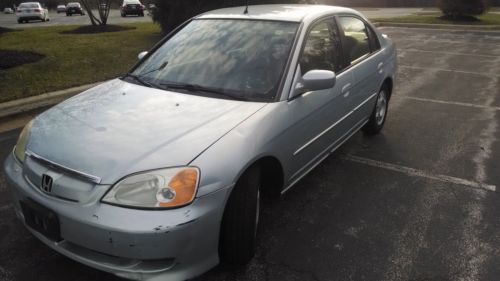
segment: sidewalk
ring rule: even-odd
[[[51,106],[61,102],[64,100],[89,89],[104,82],[99,82],[97,83],[89,84],[58,91],[43,94],[31,97],[0,103],[0,118],[15,115],[33,110],[39,108]]]

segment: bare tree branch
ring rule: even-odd
[[[111,4],[111,0],[81,0],[81,2],[86,10],[91,21],[92,25],[106,25],[109,16]],[[99,17],[98,18],[92,10],[96,9]]]

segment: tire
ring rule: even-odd
[[[19,19],[17,20],[18,24],[22,24],[23,22],[23,21]]]
[[[221,226],[219,249],[219,255],[222,262],[234,265],[245,265],[252,259],[255,254],[258,223],[260,208],[260,194],[259,190],[260,182],[260,170],[258,166],[254,166],[245,172],[237,182],[229,198],[225,209]]]
[[[374,109],[371,115],[368,123],[362,129],[365,134],[370,135],[375,135],[380,133],[384,126],[386,121],[388,112],[389,96],[389,91],[388,87],[384,85],[380,91],[377,97],[377,101]]]

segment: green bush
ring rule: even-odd
[[[176,27],[185,21],[201,13],[220,8],[239,6],[244,6],[247,2],[244,0],[213,0],[209,1],[203,0],[155,0],[154,3],[156,7],[153,11],[153,18],[155,22],[159,23],[164,33],[167,33],[171,31]],[[283,0],[250,0],[251,5],[260,4],[264,4],[283,3]],[[288,0],[287,3],[315,3],[315,0]]]
[[[445,16],[448,17],[457,19],[460,18],[475,16],[483,14],[488,8],[487,0],[439,0],[439,7]]]

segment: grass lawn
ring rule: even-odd
[[[442,14],[438,12],[425,12],[423,13],[401,17],[387,18],[371,19],[375,22],[384,22],[407,23],[411,23],[434,24],[456,24],[479,25],[500,25],[500,14],[494,13],[487,13],[478,17],[480,19],[477,21],[457,21],[445,20],[440,18]]]
[[[147,50],[161,39],[160,28],[154,23],[135,23],[124,26],[132,26],[137,28],[131,30],[92,34],[61,34],[62,31],[73,30],[78,26],[65,26],[28,28],[24,30],[0,34],[0,49],[33,51],[46,56],[37,62],[7,69],[0,69],[0,102],[31,96],[113,78],[125,73],[137,60],[137,56],[140,51]]]

